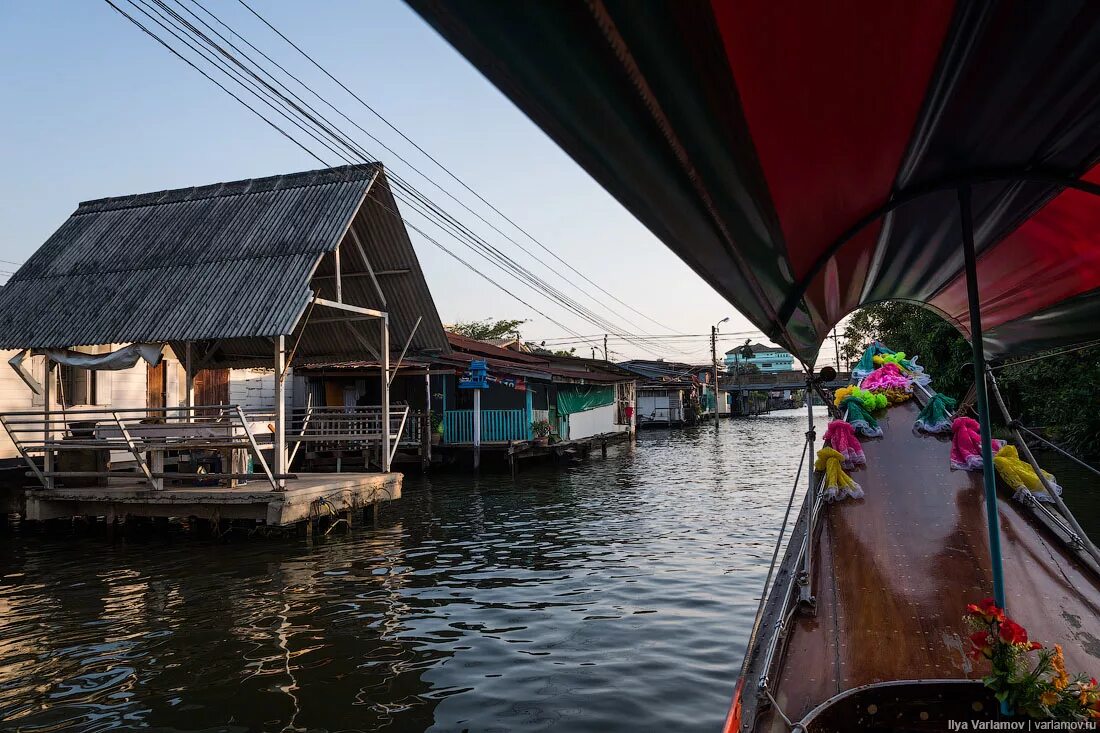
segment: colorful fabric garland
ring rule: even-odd
[[[863,378],[875,370],[874,357],[877,355],[894,354],[894,352],[876,340],[875,342],[868,346],[857,365],[852,370],[852,374],[854,378],[859,379]]]
[[[852,425],[842,420],[833,420],[829,424],[824,435],[825,443],[843,456],[842,467],[849,470],[857,466],[866,464],[866,457]]]
[[[834,395],[834,405],[839,407],[847,397],[852,396],[858,398],[862,402],[864,407],[869,413],[879,409],[884,409],[888,406],[889,402],[886,396],[873,393],[856,386],[848,386],[837,389]]]
[[[864,493],[861,487],[842,469],[843,455],[833,448],[825,447],[818,451],[814,467],[817,472],[824,474],[825,482],[823,494],[826,501],[838,501],[848,497],[857,498],[864,498]]]
[[[997,473],[1005,483],[1015,490],[1013,498],[1019,501],[1024,501],[1029,494],[1036,500],[1049,503],[1055,501],[1028,462],[1021,460],[1016,447],[1011,445],[1005,445],[996,451],[993,461]],[[1054,476],[1043,469],[1042,473],[1057,495],[1062,495],[1062,489],[1057,483]]]
[[[936,393],[932,395],[928,402],[920,412],[915,422],[915,428],[926,433],[936,434],[952,432],[952,414],[956,406],[956,400],[943,394]]]
[[[840,403],[840,409],[847,412],[846,421],[857,431],[865,437],[881,437],[883,433],[876,420],[866,408],[860,398],[855,396],[848,396]]]
[[[931,383],[931,377],[924,372],[924,368],[917,363],[917,357],[908,358],[905,352],[900,351],[893,354],[881,354],[873,357],[873,362],[876,366],[880,366],[891,363],[896,364],[902,371],[907,378],[913,383],[927,385]]]
[[[951,428],[953,435],[950,459],[952,468],[961,470],[976,471],[982,471],[983,465],[980,443],[980,429],[977,421],[968,417],[957,417],[953,422]],[[998,453],[1005,445],[1004,441],[994,439],[991,444],[994,454]]]
[[[873,391],[893,389],[911,390],[911,379],[903,373],[900,367],[895,363],[886,363],[876,369],[862,380],[861,387],[867,390]]]

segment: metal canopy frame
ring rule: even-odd
[[[900,207],[926,196],[954,191],[958,200],[962,246],[964,257],[964,274],[967,288],[970,334],[974,366],[977,409],[979,418],[981,451],[983,460],[983,480],[995,602],[1002,608],[1006,607],[997,497],[993,458],[988,388],[977,276],[977,256],[975,251],[972,204],[972,188],[976,185],[992,183],[1038,183],[1077,190],[1100,197],[1100,186],[1064,172],[1037,170],[1002,172],[977,172],[968,176],[935,182],[902,191],[858,221],[833,242],[816,260],[781,306],[773,338],[783,332],[812,282],[845,245],[871,224]],[[809,431],[813,430],[812,412],[809,419]]]

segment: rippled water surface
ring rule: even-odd
[[[19,530],[0,535],[0,727],[28,731],[146,728],[195,731],[514,730],[595,731],[715,731],[724,717],[782,513],[792,485],[804,428],[804,412],[791,411],[753,420],[675,431],[642,432],[637,443],[574,466],[529,468],[514,483],[507,475],[407,477],[404,499],[384,509],[376,527],[317,541],[242,541],[225,544],[184,539],[108,544],[104,539],[25,535]]]

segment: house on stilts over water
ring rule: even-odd
[[[401,476],[391,471],[392,458],[407,436],[426,433],[428,399],[423,376],[399,377],[403,357],[446,356],[451,350],[381,164],[374,163],[84,202],[0,290],[0,349],[7,349],[11,366],[0,382],[0,418],[32,488],[15,492],[30,520],[79,515],[193,516],[290,525],[316,515],[319,505],[336,514],[400,495]],[[314,404],[296,369],[312,364],[359,360],[374,359],[381,365],[366,399],[350,410]],[[334,448],[361,456],[355,473],[308,473],[298,470],[317,450]],[[398,387],[406,397],[399,405],[391,397]],[[399,382],[416,379],[419,393]]]

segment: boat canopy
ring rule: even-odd
[[[841,3],[672,0],[640,3],[629,0],[500,3],[495,0],[409,0],[412,6],[660,239],[766,334],[811,364],[830,327],[859,306],[885,300],[911,300],[936,310],[969,337],[968,304],[960,226],[960,188],[971,196],[985,352],[994,358],[1089,341],[1100,332],[1100,63],[1100,4],[1086,0],[981,2],[851,0]]]

